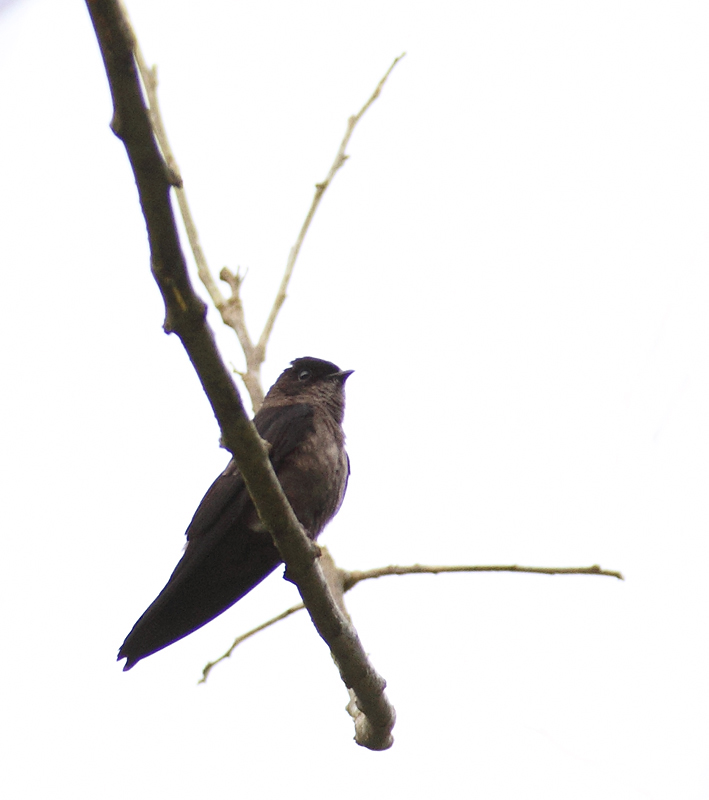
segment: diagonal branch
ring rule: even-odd
[[[362,581],[388,576],[399,575],[486,572],[509,572],[554,575],[561,574],[565,575],[572,574],[606,576],[624,580],[623,576],[620,572],[601,569],[598,565],[587,567],[530,567],[515,565],[491,565],[487,566],[471,565],[429,566],[416,564],[408,566],[393,565],[361,571],[348,571],[337,567],[335,577],[329,576],[328,583],[334,596],[341,596]],[[235,649],[249,638],[304,608],[302,603],[293,606],[276,616],[237,637],[227,651],[213,661],[206,664],[199,683],[204,683],[215,666],[230,657]],[[327,564],[326,558],[335,567],[326,548],[322,547],[322,560]]]
[[[315,213],[325,192],[330,185],[336,174],[349,157],[346,153],[347,146],[357,124],[372,104],[378,98],[385,83],[396,65],[406,55],[403,53],[394,60],[368,100],[356,115],[350,117],[348,121],[346,131],[330,170],[324,180],[316,185],[314,196],[310,207],[295,243],[290,251],[285,270],[278,292],[266,323],[259,339],[257,346],[258,356],[262,362],[265,358],[266,348],[278,314],[286,298],[287,290],[298,255]]]
[[[213,662],[208,662],[203,669],[203,673],[199,683],[205,683],[213,667],[219,663],[231,657],[234,650],[243,642],[263,630],[305,608],[304,604],[300,603],[285,610],[285,611],[237,637],[227,651],[220,656]]]
[[[191,284],[170,201],[170,187],[180,181],[166,163],[157,143],[134,58],[135,39],[117,0],[86,0],[105,66],[114,106],[111,128],[124,143],[135,178],[148,233],[152,272],[162,294],[166,311],[164,330],[178,335],[205,390],[220,428],[224,445],[232,453],[264,525],[270,531],[292,579],[296,584],[319,634],[327,642],[346,686],[355,691],[365,725],[355,722],[355,741],[371,749],[385,749],[391,745],[395,714],[384,693],[385,683],[368,661],[356,631],[331,596],[318,561],[319,548],[308,539],[293,512],[268,459],[266,447],[247,416],[235,385],[216,347],[213,333],[206,320],[206,308]]]

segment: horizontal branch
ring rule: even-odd
[[[598,565],[587,567],[530,567],[515,565],[469,565],[431,566],[415,564],[408,566],[393,565],[361,571],[348,571],[341,568],[337,569],[337,575],[340,585],[340,592],[345,593],[361,582],[382,577],[398,575],[485,572],[509,572],[554,575],[568,575],[573,574],[606,576],[624,580],[620,572],[601,569]],[[242,643],[256,634],[306,607],[301,603],[293,606],[278,615],[237,637],[227,651],[213,661],[206,664],[199,683],[204,683],[215,666],[230,657],[235,649]],[[323,556],[329,556],[325,548],[322,549]],[[332,591],[337,597],[337,589]],[[332,589],[333,580],[329,581]]]
[[[362,581],[393,575],[428,574],[452,573],[461,572],[467,573],[474,572],[510,572],[554,575],[563,574],[601,575],[624,580],[621,572],[604,570],[597,565],[586,567],[533,567],[514,565],[470,565],[436,566],[414,564],[409,566],[398,566],[394,565],[362,571],[355,571],[345,572],[344,579],[345,592]]]

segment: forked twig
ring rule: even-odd
[[[224,266],[219,277],[230,286],[231,294],[229,298],[225,298],[213,277],[202,249],[177,162],[169,142],[162,118],[158,95],[157,66],[149,67],[143,55],[136,37],[132,30],[137,67],[147,96],[149,112],[156,138],[169,171],[188,239],[197,267],[199,277],[221,315],[224,323],[235,331],[245,358],[246,370],[239,373],[250,395],[253,411],[257,411],[264,399],[260,370],[265,360],[267,347],[277,316],[287,296],[287,289],[303,242],[322,197],[338,171],[347,160],[346,148],[358,122],[377,98],[390,74],[405,52],[395,59],[367,101],[357,114],[349,118],[346,131],[334,161],[325,179],[317,184],[312,202],[295,243],[289,253],[284,274],[272,307],[258,342],[254,344],[248,331],[243,305],[240,296],[240,288],[243,278],[237,269],[236,275]],[[121,2],[125,19],[130,23],[126,9]]]
[[[387,576],[398,575],[485,572],[509,572],[554,575],[564,575],[573,574],[606,576],[624,580],[621,572],[601,569],[599,565],[587,567],[530,567],[515,565],[464,565],[436,566],[415,564],[408,566],[399,566],[395,565],[359,571],[349,571],[339,568],[337,572],[341,592],[345,593],[363,581]],[[213,661],[205,665],[199,684],[206,682],[212,668],[222,661],[230,658],[234,650],[245,641],[265,629],[303,609],[303,603],[292,606],[278,615],[237,637],[227,651]],[[322,556],[329,556],[325,548],[322,548]]]

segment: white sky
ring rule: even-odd
[[[3,278],[2,480],[2,782],[12,798],[356,797],[695,800],[709,796],[707,528],[709,524],[709,274],[709,8],[704,2],[328,2],[195,3],[134,0],[129,5],[144,51],[159,66],[164,113],[210,263],[250,269],[244,291],[248,318],[257,334],[317,181],[325,176],[345,128],[396,55],[408,52],[351,140],[350,157],[316,217],[268,353],[267,384],[296,356],[317,355],[357,371],[348,384],[347,430],[353,473],[345,507],[323,537],[342,567],[363,568],[393,563],[506,563],[603,566],[624,572],[624,584],[607,578],[498,575],[391,578],[359,587],[348,597],[351,614],[399,712],[393,750],[372,754],[354,745],[344,689],[324,647],[304,618],[293,618],[246,644],[201,687],[200,670],[239,634],[296,601],[295,589],[276,575],[217,621],[124,674],[113,659],[123,638],[168,577],[182,550],[184,529],[205,490],[225,463],[216,425],[178,340],[161,333],[162,303],[149,271],[144,227],[124,149],[107,127],[112,112],[103,68],[84,4],[62,0],[17,0],[0,4],[0,262]],[[227,359],[241,365],[235,340],[214,321]]]

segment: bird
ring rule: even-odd
[[[186,531],[187,541],[183,555],[162,591],[135,624],[119,650],[118,660],[126,659],[123,669],[127,671],[144,658],[176,642],[209,622],[242,598],[278,567],[282,560],[269,532],[261,522],[238,467],[233,458],[204,496]],[[353,371],[341,369],[331,362],[311,357],[294,359],[270,389],[253,420],[258,433],[268,444],[271,463],[296,516],[310,538],[314,541],[339,510],[345,496],[350,470],[342,426],[345,402],[344,384]]]

